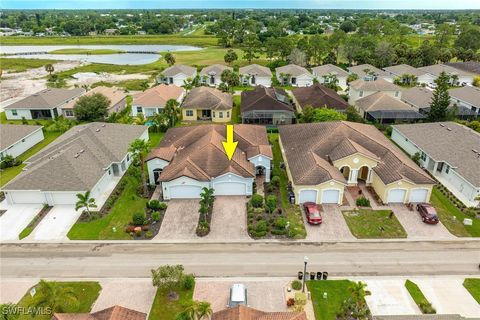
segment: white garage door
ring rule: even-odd
[[[299,192],[299,203],[310,202],[316,202],[317,195],[317,191],[315,190],[303,190]]]
[[[75,193],[51,193],[53,204],[76,204],[76,203],[78,200]]]
[[[409,201],[413,203],[416,203],[427,202],[428,190],[429,189],[416,189],[411,191]]]
[[[10,191],[9,194],[12,200],[13,204],[41,204],[46,203],[46,199],[43,193],[39,192],[28,192],[14,191]]]
[[[324,190],[322,193],[322,203],[333,203],[337,204],[339,203],[340,191],[331,189],[332,190]]]
[[[200,186],[182,185],[178,185],[180,186],[170,186],[169,188],[170,194],[170,198],[172,199],[176,198],[180,199],[185,198],[200,198],[200,194],[202,191]]]
[[[391,189],[388,194],[387,202],[390,203],[403,203],[405,198],[406,190],[402,189]]]
[[[218,182],[220,183],[215,183],[213,186],[214,190],[214,194],[217,196],[222,196],[222,195],[226,196],[231,195],[246,195],[246,186],[244,183],[236,182]]]

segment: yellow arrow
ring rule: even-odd
[[[223,146],[226,154],[229,160],[231,160],[235,152],[238,142],[234,142],[233,140],[234,126],[232,125],[227,125],[227,141],[222,141]]]

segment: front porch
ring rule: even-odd
[[[357,169],[353,169],[348,166],[344,166],[340,168],[340,172],[341,172],[347,181],[348,185],[354,185],[352,186],[358,185],[359,182],[364,182],[362,183],[370,184],[372,179],[372,171],[374,171],[367,166],[363,166]]]
[[[58,115],[57,109],[32,109],[34,110],[30,110],[31,114],[31,118],[34,120],[41,119],[54,119],[59,116]]]

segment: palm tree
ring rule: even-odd
[[[58,312],[69,312],[76,311],[79,305],[79,300],[75,293],[73,288],[63,285],[58,282],[47,282],[44,280],[40,280],[39,284],[35,287],[36,291],[35,295],[32,299],[30,307],[39,308],[50,308],[53,313]]]
[[[149,84],[148,81],[142,81],[140,84],[140,88],[141,88],[143,92],[147,89],[149,88]]]
[[[88,216],[92,215],[91,214],[90,209],[93,208],[97,208],[97,206],[94,198],[90,198],[90,191],[88,191],[83,194],[80,193],[76,195],[78,199],[76,203],[75,210],[77,211],[82,208],[85,210],[82,212],[87,212]]]
[[[169,65],[170,66],[174,65],[176,61],[174,55],[171,53],[169,52],[165,54],[164,57],[165,60]]]
[[[54,72],[54,68],[52,64],[46,64],[45,67],[45,71],[47,71],[51,77],[52,72]]]
[[[177,100],[173,99],[169,99],[166,104],[164,110],[163,108],[163,113],[168,117],[170,124],[169,122],[169,127],[174,127],[177,122],[179,118],[180,113],[179,115],[180,110],[177,107],[179,104]]]
[[[192,88],[193,90],[194,84],[194,80],[190,77],[185,80],[184,79],[184,84],[182,86],[185,90],[187,94]]]
[[[200,195],[201,199],[201,204],[202,204],[208,208],[212,205],[213,205],[214,199],[213,195],[214,193],[214,189],[212,188],[203,187],[202,192]]]
[[[142,182],[143,188],[143,193],[144,197],[148,197],[148,191],[146,179],[146,175],[144,166],[145,162],[145,157],[147,156],[151,149],[150,143],[147,141],[140,139],[136,139],[131,143],[128,151],[132,153],[134,157],[138,160],[140,165]]]
[[[193,301],[187,306],[185,310],[178,314],[175,319],[178,320],[205,320],[210,318],[213,312],[210,303],[203,301]]]

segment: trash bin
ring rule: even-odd
[[[317,277],[316,275],[317,279],[318,280],[322,280],[322,274],[324,273],[320,272],[317,272]]]
[[[328,272],[323,272],[323,278],[322,276],[323,280],[327,280],[328,278]]]
[[[310,280],[315,280],[316,273],[314,272],[310,272]]]
[[[302,280],[303,278],[303,273],[304,272],[300,271],[298,273],[298,280]]]

